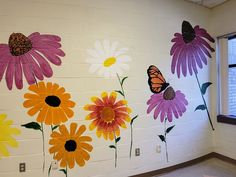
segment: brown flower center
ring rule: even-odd
[[[64,146],[65,148],[68,152],[72,152],[76,150],[77,146],[77,145],[76,141],[72,140],[68,140],[68,142],[67,140]]]
[[[21,33],[12,33],[9,38],[8,45],[9,43],[10,53],[14,56],[18,56],[22,55],[26,53],[32,49],[32,43],[26,36]]]
[[[175,92],[173,88],[172,87],[168,87],[164,92],[163,97],[165,100],[173,100],[175,97]]]
[[[115,113],[113,109],[110,107],[104,107],[101,112],[101,118],[103,121],[108,123],[113,121],[115,117]]]
[[[45,101],[49,106],[54,107],[58,107],[61,103],[61,101],[59,97],[52,95],[48,96],[45,98]]]
[[[185,21],[183,21],[182,26],[182,33],[183,39],[185,43],[189,43],[192,42],[195,38],[196,37],[195,32],[193,28],[189,22]]]

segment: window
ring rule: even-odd
[[[222,122],[226,123],[235,124],[236,126],[236,35],[228,35],[230,36],[219,37],[218,40],[218,51],[217,55],[218,61],[218,68],[219,74],[218,81],[219,95],[219,99],[218,103],[220,103],[218,107],[218,116],[217,118],[218,122]]]

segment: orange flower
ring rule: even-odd
[[[54,84],[50,82],[46,83],[42,82],[37,83],[39,84],[30,85],[29,88],[30,91],[34,92],[33,94],[31,93],[26,93],[23,97],[27,99],[23,104],[25,108],[30,108],[28,112],[29,115],[32,116],[39,112],[38,116],[37,117],[37,122],[43,122],[48,125],[58,125],[63,122],[66,122],[69,118],[73,117],[74,112],[70,109],[76,106],[74,102],[70,100],[71,97],[69,93],[65,93],[65,89],[57,84],[56,83]]]
[[[50,153],[53,154],[55,153],[54,159],[58,161],[61,161],[60,166],[64,168],[68,166],[70,169],[74,167],[76,161],[76,163],[80,166],[84,166],[86,161],[90,160],[90,156],[88,152],[91,152],[93,148],[90,144],[86,143],[92,141],[92,138],[88,136],[80,136],[85,132],[86,128],[85,125],[80,126],[77,131],[77,124],[75,123],[71,123],[70,126],[70,131],[69,133],[65,125],[63,125],[59,126],[59,130],[60,132],[55,131],[51,134],[51,138],[49,142],[50,146],[51,144],[52,146],[49,150]]]
[[[117,94],[114,92],[111,93],[109,97],[105,91],[101,95],[102,99],[101,99],[97,97],[92,97],[91,99],[94,104],[86,105],[85,104],[84,109],[88,111],[92,111],[91,113],[87,115],[86,120],[92,120],[92,122],[89,127],[90,130],[94,130],[96,127],[97,129],[96,133],[98,137],[101,137],[102,134],[105,140],[106,139],[114,140],[116,134],[116,137],[120,136],[120,128],[118,127],[127,128],[125,122],[130,122],[131,119],[129,114],[131,113],[131,109],[127,106],[127,101],[125,100],[121,100],[116,102]]]

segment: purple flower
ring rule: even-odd
[[[174,43],[171,49],[170,53],[171,57],[173,55],[172,59],[171,70],[173,74],[177,71],[177,76],[180,77],[181,70],[184,76],[188,75],[187,74],[187,70],[188,70],[190,75],[192,75],[194,71],[195,74],[199,73],[198,72],[197,68],[202,68],[203,66],[203,62],[206,66],[207,64],[207,57],[211,58],[211,56],[210,52],[214,52],[214,50],[209,44],[207,41],[208,40],[213,43],[215,42],[213,38],[209,35],[205,29],[199,27],[198,25],[193,28],[189,22],[185,21],[183,21],[182,26],[182,34],[178,33],[173,34],[175,37],[170,41]]]
[[[157,118],[160,114],[160,120],[162,123],[167,116],[168,121],[172,123],[173,117],[177,118],[181,117],[186,110],[186,106],[188,105],[188,101],[185,99],[185,95],[178,90],[176,93],[172,87],[168,87],[164,92],[157,94],[153,94],[149,100],[147,101],[148,107],[147,111],[148,115],[153,109],[154,111],[154,119],[158,119]]]
[[[44,77],[52,77],[53,73],[52,69],[48,61],[56,65],[61,65],[61,59],[59,58],[65,56],[65,53],[60,49],[61,45],[60,42],[61,40],[59,36],[54,35],[42,34],[35,32],[27,37],[20,33],[14,33],[10,35],[9,39],[8,44],[0,44],[0,82],[2,79],[5,72],[5,77],[8,89],[11,90],[13,85],[13,80],[15,80],[15,84],[18,89],[23,89],[23,73],[29,85],[36,83],[36,78],[43,81]]]

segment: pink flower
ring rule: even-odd
[[[177,118],[181,117],[186,110],[186,106],[188,105],[188,101],[185,99],[185,95],[179,91],[179,90],[175,92],[172,87],[168,87],[164,92],[157,94],[153,94],[151,97],[147,102],[148,107],[147,111],[148,115],[153,109],[154,111],[154,119],[158,119],[157,118],[160,114],[160,121],[163,122],[167,116],[168,121],[172,123],[173,117]]]
[[[195,75],[196,74],[198,73],[197,69],[199,66],[200,70],[203,66],[203,62],[206,66],[207,64],[207,57],[211,58],[211,56],[210,52],[214,52],[214,49],[210,46],[206,40],[208,40],[213,43],[215,42],[213,38],[209,35],[205,29],[199,27],[198,25],[193,28],[189,22],[185,21],[183,21],[182,26],[182,34],[178,33],[173,34],[175,37],[170,41],[175,43],[173,45],[170,52],[171,57],[173,55],[172,59],[171,70],[173,74],[177,71],[177,76],[180,77],[181,70],[184,76],[188,75],[187,74],[187,68],[188,70],[190,75],[192,75],[194,71]]]
[[[0,82],[2,79],[5,72],[5,77],[8,89],[11,90],[13,85],[13,80],[15,80],[15,84],[18,89],[23,89],[23,73],[29,85],[36,83],[38,81],[35,79],[42,80],[46,77],[52,77],[53,73],[52,69],[48,61],[56,65],[61,65],[61,59],[59,58],[65,56],[65,53],[60,49],[61,45],[60,42],[61,40],[59,36],[54,35],[42,34],[35,32],[27,37],[20,33],[14,33],[10,35],[8,44],[0,44]]]

